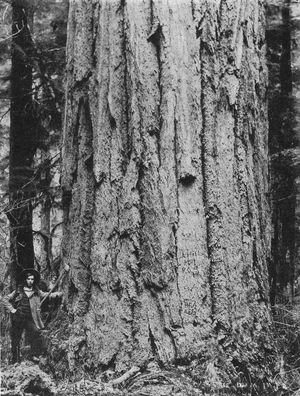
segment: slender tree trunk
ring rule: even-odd
[[[12,35],[13,33],[12,43],[11,99],[10,153],[9,180],[10,206],[8,216],[10,221],[11,257],[10,268],[13,282],[23,268],[33,267],[34,263],[33,243],[32,234],[32,208],[30,199],[32,198],[32,186],[30,182],[33,175],[32,164],[36,141],[36,124],[32,99],[32,69],[30,59],[30,55],[32,48],[31,34],[27,22],[27,8],[17,1],[12,3]]]
[[[295,200],[295,229],[294,234],[295,242],[294,248],[295,278],[297,278],[297,285],[299,291],[300,261],[300,179],[299,175],[300,153],[299,145],[300,137],[299,129],[300,113],[300,102],[299,98],[300,86],[300,82],[298,76],[300,69],[300,30],[296,28],[300,20],[300,4],[291,2],[290,6],[291,22],[293,28],[292,30],[291,37],[293,45],[291,52],[291,67],[293,71],[293,82],[292,98],[294,117],[293,129],[295,134],[295,139],[297,143],[297,149],[294,149],[294,155],[293,160],[295,180],[295,186],[293,192],[296,195]]]
[[[72,329],[69,353],[70,368],[78,369],[83,363],[94,368],[112,367],[119,371],[134,365],[144,366],[153,358],[163,362],[188,362],[201,356],[212,359],[214,347],[231,358],[231,364],[247,376],[245,362],[249,356],[255,359],[268,349],[269,314],[267,260],[270,254],[270,211],[267,203],[268,181],[268,132],[266,100],[267,71],[265,59],[264,29],[265,25],[263,1],[218,1],[105,1],[91,2],[81,0],[70,3],[67,69],[67,91],[63,147],[63,182],[65,217],[64,259],[71,267],[69,280],[68,303]]]
[[[272,304],[285,293],[287,285],[291,294],[285,298],[292,301],[295,275],[296,240],[295,236],[296,226],[295,222],[296,196],[297,156],[297,140],[295,124],[297,110],[295,106],[297,100],[293,95],[293,87],[292,68],[291,60],[292,54],[291,38],[293,27],[291,15],[291,5],[289,0],[284,1],[280,3],[268,0],[268,27],[267,32],[269,75],[270,86],[269,93],[269,143],[271,158],[272,221],[273,225],[272,240],[272,259],[270,263],[271,299]],[[293,70],[296,70],[296,64],[293,64]]]
[[[50,152],[49,137],[49,133],[47,130],[45,133],[43,144],[44,147],[41,150],[41,162],[46,167],[42,171],[40,177],[40,185],[44,195],[44,198],[39,209],[40,227],[40,235],[38,236],[40,244],[40,255],[39,255],[41,271],[43,273],[43,277],[46,278],[51,274],[53,269],[52,266],[53,261],[52,252],[51,224],[51,211],[52,207],[51,196],[51,191],[50,187],[51,183],[51,171],[48,160]]]

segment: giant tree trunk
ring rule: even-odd
[[[68,294],[68,303],[73,332],[70,339],[69,359],[72,369],[84,363],[86,367],[113,367],[120,372],[134,364],[142,366],[153,358],[163,362],[188,362],[200,356],[212,356],[212,344],[229,355],[234,366],[242,365],[242,360],[262,358],[266,350],[270,320],[268,294],[267,260],[270,254],[270,216],[267,202],[268,172],[266,85],[267,79],[265,55],[263,2],[251,0],[189,1],[185,0],[159,1],[82,1],[70,2],[67,74],[67,91],[63,149],[63,184],[65,213],[64,260],[71,266]]]

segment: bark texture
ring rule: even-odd
[[[264,34],[265,21],[262,1],[250,0],[190,1],[184,0],[92,1],[71,1],[69,18],[66,101],[63,147],[63,195],[65,215],[64,260],[71,267],[68,291],[69,312],[73,330],[69,343],[69,361],[72,368],[84,363],[89,367],[114,367],[118,372],[134,365],[142,366],[154,358],[164,363],[180,361],[184,362],[211,353],[211,343],[231,352],[247,350],[250,356],[258,352],[260,341],[265,339],[269,325],[267,259],[270,253],[269,229],[269,208],[267,203],[268,169],[266,88],[267,76]]]

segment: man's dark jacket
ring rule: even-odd
[[[35,324],[38,329],[43,329],[44,325],[41,318],[41,301],[47,296],[51,299],[62,296],[62,292],[52,292],[49,296],[47,292],[42,291],[34,287],[32,296],[29,299],[32,317]],[[11,312],[18,307],[18,303],[22,297],[22,289],[19,288],[11,293],[4,297],[2,301],[5,307]]]

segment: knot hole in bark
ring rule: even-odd
[[[180,176],[179,181],[182,185],[187,186],[191,185],[194,181],[195,181],[196,177],[194,174],[187,172],[183,172]]]
[[[157,47],[161,46],[160,45],[160,39],[162,31],[161,24],[160,26],[159,22],[156,22],[152,28],[151,32],[150,33],[147,38],[147,41],[152,43]]]

